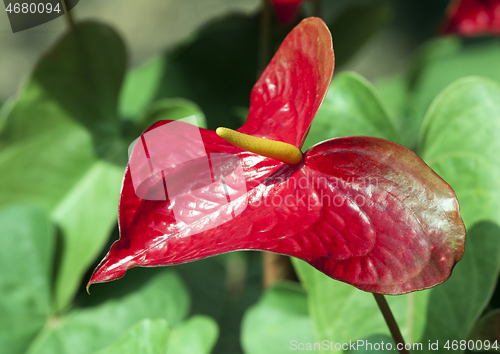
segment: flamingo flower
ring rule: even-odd
[[[447,12],[447,18],[444,22],[442,28],[442,33],[445,34],[455,33],[465,37],[480,35],[500,35],[500,0],[459,0],[451,3]]]
[[[122,277],[128,268],[136,266],[157,266],[178,264],[236,250],[264,250],[300,258],[332,278],[349,283],[362,290],[387,294],[400,294],[437,285],[449,277],[454,266],[462,257],[466,231],[459,214],[459,206],[453,190],[416,155],[405,147],[383,139],[361,136],[337,138],[319,143],[303,153],[300,149],[331,82],[334,66],[332,39],[327,26],[319,18],[307,18],[291,31],[254,87],[247,122],[236,131],[219,127],[216,132],[199,128],[181,121],[159,121],[144,132],[134,147],[124,178],[119,206],[120,237],[93,273],[89,284],[108,281]]]
[[[277,15],[280,22],[284,24],[288,24],[294,21],[297,16],[299,11],[299,7],[303,0],[272,0],[273,7],[274,7]]]

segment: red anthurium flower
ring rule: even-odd
[[[297,16],[299,11],[299,7],[303,0],[272,0],[272,2],[279,20],[284,24],[288,24],[294,21]]]
[[[500,0],[459,0],[457,1],[452,1],[447,12],[447,18],[444,22],[442,28],[442,33],[445,34],[455,33],[465,37],[479,35],[500,35]]]
[[[263,250],[290,255],[304,260],[331,277],[351,284],[362,290],[390,294],[399,294],[433,286],[446,280],[463,253],[465,230],[459,214],[459,206],[453,190],[420,159],[405,147],[379,138],[363,137],[337,138],[320,143],[302,154],[300,150],[313,119],[325,96],[333,74],[334,62],[331,34],[319,18],[307,18],[291,31],[253,89],[248,120],[237,132],[220,127],[217,132],[201,129],[199,134],[209,158],[203,158],[195,153],[197,144],[186,138],[184,144],[178,143],[189,129],[187,123],[178,122],[171,126],[172,137],[154,140],[155,132],[175,123],[168,121],[157,122],[140,137],[153,142],[135,146],[124,177],[119,208],[119,223],[121,236],[95,271],[88,285],[123,277],[128,267],[173,265],[236,250]],[[161,171],[150,166],[167,164],[166,157],[176,149],[181,157]],[[134,183],[142,171],[153,171],[138,188]],[[175,147],[156,154],[167,141],[174,141]]]

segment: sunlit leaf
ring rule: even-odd
[[[281,283],[267,290],[257,304],[250,308],[245,315],[242,325],[242,346],[246,354],[272,354],[289,353],[294,347],[298,348],[300,343],[315,343],[315,338],[313,328],[312,321],[308,314],[306,294],[299,286],[291,283]],[[317,353],[317,351],[307,351],[313,353]]]
[[[96,354],[135,354],[139,353],[144,354],[163,354],[171,331],[167,321],[162,319],[150,320],[152,319],[145,319],[135,325],[122,336],[112,345],[105,349],[101,350]]]
[[[218,333],[217,323],[209,317],[203,316],[194,316],[172,329],[166,347],[165,354],[189,354],[194,353],[207,354],[211,353],[217,339]]]
[[[10,108],[2,111],[3,128],[0,134],[0,187],[1,191],[0,206],[16,202],[33,202],[45,208],[62,229],[63,241],[62,260],[57,274],[55,296],[57,310],[64,308],[72,298],[83,274],[104,245],[111,229],[116,222],[118,195],[123,167],[116,165],[116,161],[126,161],[126,146],[119,136],[121,132],[116,113],[118,91],[125,68],[125,55],[122,42],[109,27],[95,23],[84,23],[77,26],[75,32],[65,35],[60,42],[39,61],[33,74]]]
[[[427,163],[445,178],[455,190],[461,206],[461,213],[468,230],[468,239],[464,264],[457,267],[451,280],[435,290],[430,296],[438,295],[445,306],[433,299],[436,312],[428,323],[426,337],[453,338],[465,338],[487,304],[493,292],[500,269],[500,230],[498,222],[500,218],[500,158],[498,154],[500,143],[497,137],[500,132],[500,83],[478,78],[466,78],[451,85],[436,98],[428,112],[423,126],[420,144],[421,154]],[[459,318],[453,326],[444,324],[443,320],[450,317]]]
[[[29,344],[45,324],[51,312],[51,285],[53,258],[55,243],[55,231],[46,214],[39,209],[29,206],[12,206],[0,210],[0,318],[0,346],[5,353],[14,354],[24,353]]]
[[[406,122],[407,130],[406,136],[413,139],[411,146],[415,147],[420,128],[430,104],[439,93],[454,81],[467,76],[474,75],[500,80],[500,39],[494,38],[461,42],[459,38],[446,38],[434,40],[426,45],[416,62],[410,80],[411,100],[408,107],[408,114]]]
[[[400,138],[379,99],[376,95],[372,86],[365,79],[354,73],[347,72],[339,74],[335,76],[324,101],[314,120],[304,146],[307,148],[319,142],[337,137],[359,135],[374,136],[390,140],[395,142],[399,142]]]
[[[50,318],[47,325],[31,345],[27,354],[90,354],[111,345],[127,330],[139,321],[146,318],[164,319],[173,326],[177,325],[187,314],[189,305],[188,295],[180,279],[174,272],[163,272],[135,291],[121,298],[109,300],[97,306],[86,308],[75,309],[63,316]]]

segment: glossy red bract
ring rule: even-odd
[[[186,176],[184,189],[194,193],[189,198],[176,196],[162,200],[146,200],[138,197],[133,184],[130,166],[125,172],[119,208],[120,240],[116,242],[93,274],[89,284],[112,280],[123,276],[128,268],[135,266],[156,266],[177,264],[236,250],[264,250],[293,256],[302,259],[331,277],[351,284],[362,290],[390,294],[400,294],[433,286],[446,280],[463,253],[465,230],[459,214],[459,206],[453,190],[416,155],[405,147],[379,138],[363,137],[347,137],[328,140],[309,149],[300,164],[290,165],[236,148],[209,130],[201,129],[201,138],[212,166],[222,165],[215,156],[238,156],[247,191],[243,197],[223,190],[215,179],[213,186],[196,186],[199,158],[170,173]],[[314,117],[326,94],[333,74],[334,60],[331,35],[323,22],[317,18],[310,18],[301,22],[287,37],[253,89],[248,120],[238,131],[248,134],[286,142],[301,147]],[[174,212],[175,207],[202,218],[189,225],[176,219]],[[165,126],[170,121],[159,121],[143,134]],[[218,218],[233,215],[230,220],[214,227]],[[151,183],[148,188],[164,187],[162,183]]]
[[[447,12],[447,17],[442,26],[442,34],[448,34],[454,33],[465,37],[481,35],[500,35],[500,0],[458,0],[451,3]]]

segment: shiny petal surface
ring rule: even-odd
[[[303,0],[273,0],[272,2],[275,9],[277,15],[281,23],[288,24],[294,21],[297,16],[299,11],[299,7]]]
[[[336,255],[306,260],[321,271],[336,279],[347,282],[363,290],[388,294],[399,294],[431,287],[448,279],[454,266],[462,258],[465,239],[465,228],[459,214],[459,205],[453,190],[416,155],[407,148],[382,139],[365,137],[350,137],[330,140],[313,147],[307,152],[305,162],[306,173],[321,179],[333,194],[342,194],[345,198],[345,207],[355,205],[358,209],[353,220],[348,216],[342,219],[346,225],[344,233],[338,228],[340,236],[335,239],[342,251]],[[355,237],[347,233],[360,226],[359,219],[364,221],[363,229],[358,234],[366,237]],[[323,208],[331,213],[332,208],[326,208],[324,199]],[[315,224],[308,231],[314,231]],[[366,246],[371,240],[370,249]]]
[[[238,131],[247,134],[285,142],[301,147],[314,117],[324,99],[330,84],[334,68],[334,59],[331,34],[322,20],[318,18],[307,18],[294,28],[285,39],[273,58],[252,90],[250,109],[247,121]]]
[[[442,26],[442,34],[448,34],[454,33],[466,37],[480,35],[500,35],[500,0],[458,0],[451,3],[447,12],[447,18]]]

